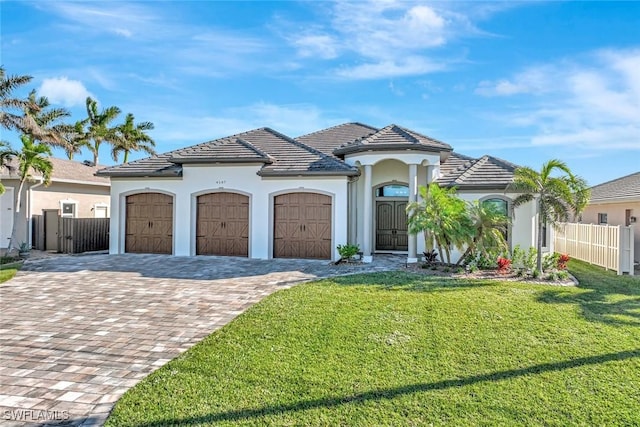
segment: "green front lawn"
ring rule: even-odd
[[[452,280],[401,273],[384,273],[346,277],[300,285],[274,294],[138,384],[120,399],[106,425],[138,426],[238,424],[261,425],[483,425],[633,425],[640,417],[640,279],[617,276],[572,260],[572,270],[582,283],[579,288]]]

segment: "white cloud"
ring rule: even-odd
[[[324,27],[317,25],[298,32],[288,32],[285,37],[297,50],[299,56],[326,59],[341,58],[342,66],[332,71],[335,76],[348,79],[375,79],[424,74],[441,70],[457,59],[435,55],[434,49],[442,46],[462,34],[479,33],[465,15],[456,12],[447,4],[439,2],[436,6],[389,0],[384,1],[336,2],[329,7],[328,21]]]
[[[38,95],[46,96],[52,103],[70,107],[84,104],[88,96],[93,96],[85,87],[82,82],[75,80],[71,80],[66,77],[55,77],[53,78],[45,78],[37,91]]]
[[[640,150],[640,72],[640,49],[598,51],[583,58],[528,69],[509,79],[504,79],[493,82],[481,82],[475,92],[484,96],[509,96],[518,94],[524,96],[524,102],[533,102],[533,104],[523,104],[517,113],[495,115],[506,126],[532,128],[534,133],[531,141],[534,146],[553,146],[574,147],[580,150],[600,150],[619,149]]]

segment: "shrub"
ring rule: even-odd
[[[556,271],[552,271],[545,276],[545,280],[551,281],[555,281],[558,280],[558,275]]]
[[[567,280],[569,277],[569,273],[565,270],[561,270],[557,272],[557,275],[558,279],[563,280]]]
[[[348,244],[344,244],[346,245],[339,245],[338,244],[337,249],[342,259],[347,260],[351,259],[354,256],[359,252],[360,252],[360,249],[358,245]]]
[[[567,263],[569,262],[570,258],[568,254],[563,254],[559,256],[557,260],[557,268],[560,270],[566,270],[567,268]]]
[[[428,252],[423,252],[424,257],[424,261],[426,265],[430,265],[435,263],[436,262],[437,262],[438,255],[436,251],[432,250]]]
[[[539,270],[536,268],[535,267],[532,271],[532,277],[535,278],[539,278],[541,274],[540,270]]]
[[[502,257],[498,257],[497,261],[498,273],[503,274],[505,274],[509,272],[511,265],[512,261],[510,259]]]
[[[556,253],[552,253],[550,254],[546,254],[543,258],[542,266],[544,271],[553,270],[557,267],[560,255]]]
[[[530,247],[526,254],[525,254],[523,262],[524,262],[524,267],[528,270],[526,271],[533,272],[535,268],[536,270],[537,258],[537,249],[533,247]]]
[[[526,268],[525,267],[525,251],[519,246],[521,245],[516,245],[513,249],[511,259],[513,268],[520,269]]]

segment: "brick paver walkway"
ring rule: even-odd
[[[395,269],[404,261],[399,257],[377,257],[375,264],[334,266],[322,261],[296,260],[250,260],[239,258],[205,257],[182,257],[128,254],[124,255],[99,255],[47,258],[28,262],[16,278],[0,285],[0,425],[41,425],[45,424],[102,425],[117,399],[144,377],[231,320],[245,309],[275,291],[309,279],[359,272]]]

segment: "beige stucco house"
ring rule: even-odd
[[[634,226],[634,260],[636,263],[640,262],[640,224],[638,220],[640,217],[640,171],[632,174],[597,185],[591,188],[591,196],[590,201],[582,215],[582,222],[585,223],[630,226]]]
[[[111,178],[111,195],[110,254],[131,252],[164,253],[184,256],[197,255],[229,255],[256,258],[302,258],[337,259],[339,255],[336,249],[337,244],[354,243],[361,247],[364,261],[371,261],[376,253],[403,253],[409,262],[415,262],[424,249],[424,236],[407,235],[406,204],[417,198],[417,187],[433,182],[458,188],[458,193],[467,200],[490,201],[502,207],[505,213],[515,215],[508,239],[511,246],[534,247],[536,240],[536,214],[533,202],[513,209],[514,195],[507,191],[516,166],[506,161],[489,156],[474,158],[455,153],[450,145],[397,125],[390,125],[380,129],[359,123],[347,123],[295,138],[289,137],[269,128],[261,128],[101,170],[97,174]]]
[[[81,218],[110,217],[110,184],[107,178],[95,176],[96,171],[100,168],[87,163],[55,158],[49,158],[53,164],[53,172],[50,186],[44,186],[42,177],[37,173],[33,173],[34,179],[26,184],[22,194],[20,210],[17,222],[15,247],[22,242],[32,243],[31,219],[34,215],[72,217]],[[7,190],[0,198],[0,249],[6,249],[13,225],[15,204],[19,185],[18,176],[8,168],[3,168],[0,172],[0,179]]]

